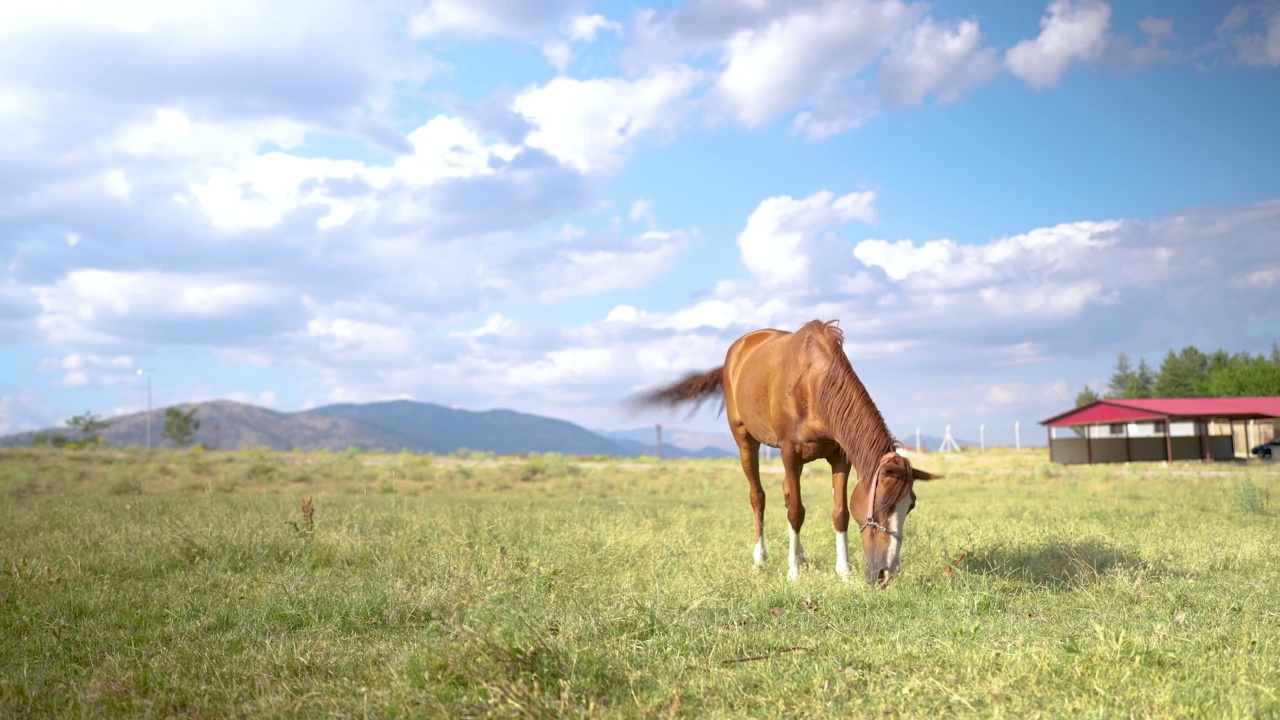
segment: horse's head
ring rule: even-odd
[[[898,569],[900,562],[901,539],[906,518],[915,505],[916,499],[913,487],[915,481],[936,479],[940,476],[912,467],[906,458],[892,452],[882,458],[869,482],[858,482],[849,505],[859,526],[865,557],[865,577],[872,585],[883,586]]]

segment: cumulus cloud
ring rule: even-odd
[[[703,103],[710,118],[757,128],[792,113],[791,128],[815,140],[854,129],[886,109],[917,105],[930,95],[940,102],[953,102],[966,91],[993,78],[1000,68],[994,49],[983,46],[978,20],[938,21],[928,14],[928,5],[897,0],[821,0],[801,3],[731,3],[700,0],[686,3],[668,13],[640,10],[633,19],[631,48],[623,57],[629,68],[641,72],[687,62],[697,65],[705,55],[717,56],[720,65]]]
[[[527,119],[533,128],[526,141],[529,146],[544,150],[560,161],[585,173],[611,172],[618,168],[629,145],[644,135],[670,133],[677,129],[689,112],[689,93],[702,82],[702,74],[687,67],[675,67],[633,80],[605,78],[587,80],[559,77],[544,85],[528,88],[514,99],[513,108]]]
[[[0,435],[5,435],[31,431],[51,426],[61,421],[57,412],[40,393],[34,390],[23,390],[10,394],[0,395]]]
[[[53,372],[62,374],[60,385],[70,388],[81,388],[91,385],[115,385],[133,377],[135,373],[135,361],[131,356],[125,355],[108,356],[93,354],[72,353],[60,358],[47,358],[39,363],[38,368],[39,372]]]
[[[600,14],[583,14],[571,18],[567,24],[566,34],[570,39],[580,42],[594,42],[598,33],[604,29],[616,33],[622,32],[622,24],[609,20]]]
[[[712,91],[712,101],[722,106],[728,114],[748,126],[762,125],[793,106],[847,96],[844,79],[861,72],[884,51],[901,29],[919,16],[920,9],[899,2],[836,2],[797,6],[794,12],[760,25],[736,31],[726,41],[723,53],[725,66]]]
[[[963,244],[947,239],[923,242],[849,239],[848,228],[821,247],[798,244],[802,268],[822,259],[822,278],[791,284],[778,281],[806,276],[787,267],[749,282],[720,282],[710,297],[664,314],[624,305],[615,307],[601,325],[614,328],[613,347],[635,347],[639,385],[655,385],[689,370],[718,365],[730,341],[759,326],[792,329],[813,317],[842,320],[848,354],[892,424],[926,416],[936,421],[969,421],[991,414],[1024,418],[1023,441],[1028,442],[1032,420],[1069,402],[1079,388],[1062,378],[1072,376],[1069,359],[1083,353],[1079,338],[1089,337],[1088,352],[1160,355],[1189,327],[1214,329],[1197,343],[1230,348],[1248,346],[1251,326],[1280,323],[1270,298],[1280,280],[1280,261],[1263,260],[1261,266],[1238,266],[1202,250],[1225,243],[1250,257],[1267,258],[1280,217],[1280,201],[1242,207],[1196,209],[1153,220],[1086,220],[1042,228],[980,244]],[[1057,366],[1057,378],[1043,380],[1045,366]],[[844,246],[844,262],[831,250]]]
[[[73,269],[55,283],[33,288],[41,306],[40,329],[51,343],[77,345],[109,345],[122,341],[137,341],[158,334],[174,339],[232,342],[248,334],[283,330],[300,318],[299,295],[264,282],[246,282],[218,276],[154,271],[112,271],[92,269]]]
[[[1071,63],[1091,60],[1100,56],[1107,45],[1107,34],[1111,12],[1110,6],[1099,0],[1055,0],[1048,5],[1047,14],[1040,20],[1041,32],[1035,39],[1022,41],[1006,52],[1005,63],[1008,70],[1034,88],[1039,89],[1056,86]]]
[[[1270,3],[1259,5],[1237,5],[1230,10],[1217,31],[1236,51],[1236,59],[1244,64],[1256,67],[1280,67],[1280,4]]]
[[[829,191],[821,191],[800,201],[784,195],[763,200],[747,221],[746,227],[737,239],[743,263],[763,285],[797,284],[808,278],[811,259],[811,245],[820,232],[834,226],[853,220],[869,223],[875,220],[873,205],[875,192],[853,193],[838,197]]]
[[[496,36],[525,37],[554,26],[572,4],[565,0],[431,0],[411,16],[410,27],[413,36],[423,38],[447,34],[479,37]]]
[[[982,37],[977,21],[967,20],[946,24],[927,18],[900,39],[880,65],[878,79],[890,104],[897,107],[919,105],[927,94],[934,94],[941,103],[957,100],[965,90],[989,80],[999,72],[999,65],[994,48],[982,47]]]

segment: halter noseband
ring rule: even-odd
[[[878,487],[879,474],[886,462],[897,455],[896,450],[892,450],[880,458],[871,479],[871,483],[867,503],[867,520],[860,525],[859,532],[863,532],[869,527],[885,533],[901,541],[901,532],[892,530],[874,519],[875,500]]]

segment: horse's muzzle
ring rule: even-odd
[[[887,585],[892,575],[888,568],[882,567],[868,567],[864,574],[867,582],[876,588],[882,588]]]

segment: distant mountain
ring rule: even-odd
[[[711,433],[664,427],[662,433],[664,458],[673,459],[690,457],[700,458],[736,457],[738,453],[727,428],[721,433]],[[656,429],[651,427],[614,431],[597,431],[597,433],[639,454],[656,455]]]
[[[409,448],[416,451],[450,453],[462,448],[506,454],[537,452],[557,452],[576,455],[627,455],[619,445],[572,423],[541,416],[500,409],[477,412],[412,401],[393,401],[361,405],[347,404],[325,406],[302,414],[352,424],[374,442],[370,446],[391,449]]]
[[[201,424],[194,441],[220,450],[264,446],[280,450],[340,450],[353,447],[365,450],[410,451],[449,454],[461,448],[505,454],[556,452],[577,455],[639,456],[647,451],[642,444],[610,439],[566,421],[508,410],[470,411],[411,401],[331,405],[303,412],[282,413],[236,402],[223,400],[176,406],[182,409],[197,408],[196,418]],[[102,435],[108,445],[147,445],[147,412],[109,418],[110,425]],[[164,407],[150,413],[152,444],[157,447],[169,446],[161,434],[164,423]],[[30,432],[0,438],[0,446],[30,445],[38,433]],[[38,434],[59,434],[75,439],[67,428],[51,428]],[[678,457],[677,452],[691,453],[671,443],[665,456]]]

